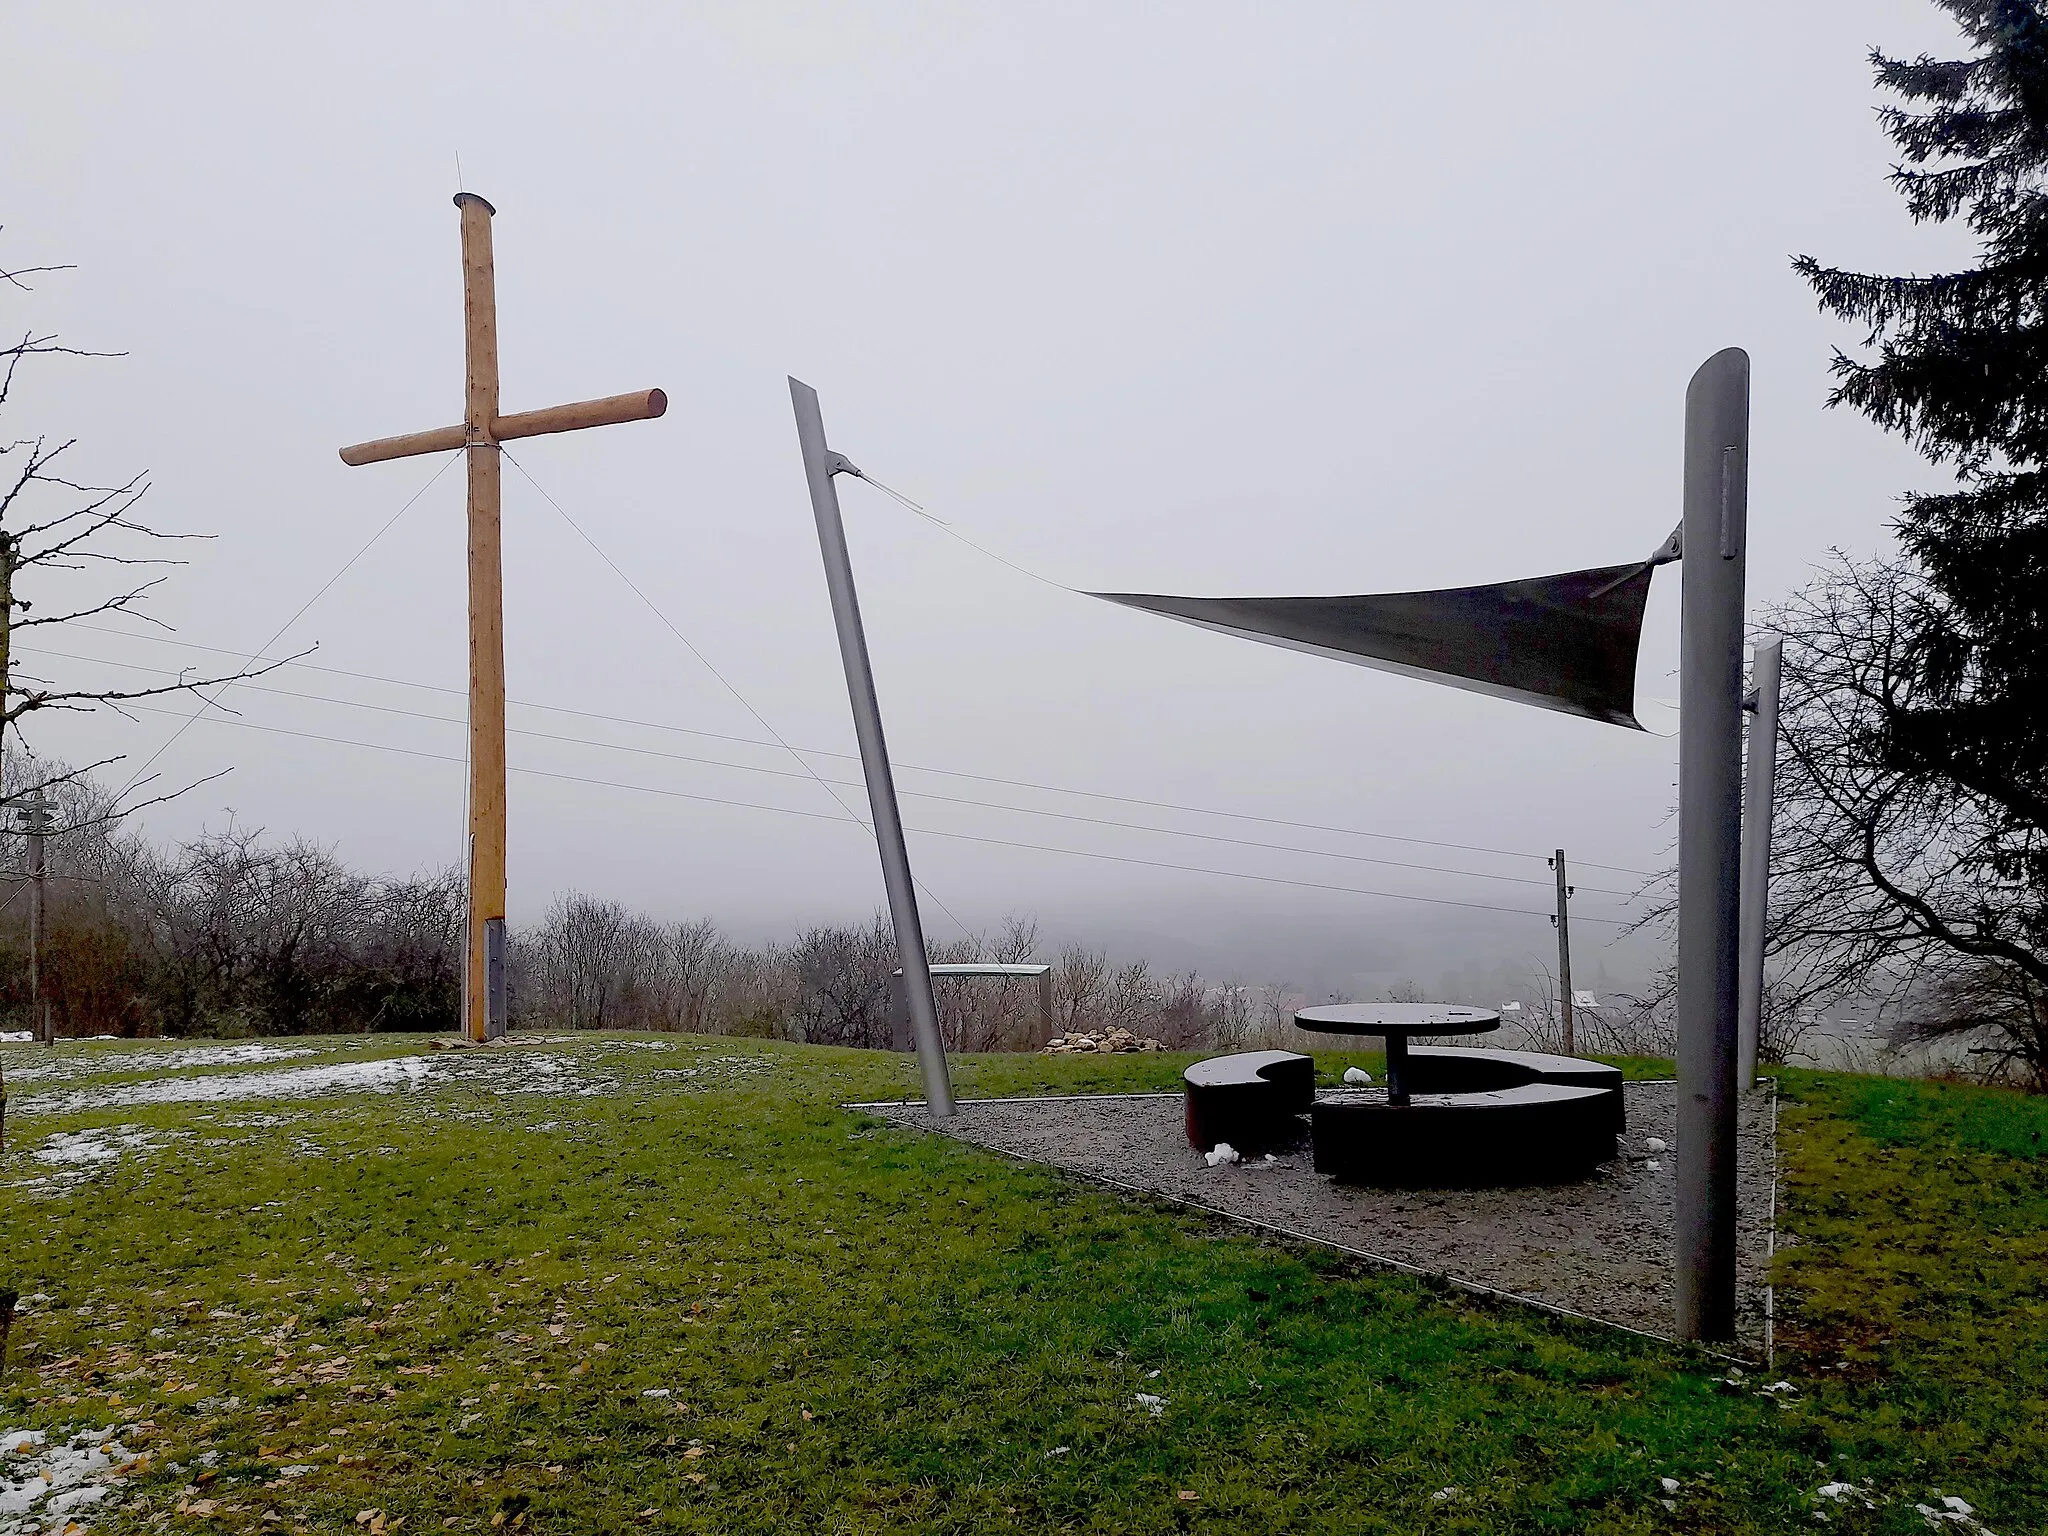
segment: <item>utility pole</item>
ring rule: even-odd
[[[21,829],[24,834],[26,871],[29,879],[29,932],[28,959],[31,1033],[34,1040],[45,1045],[55,1045],[54,1033],[48,1011],[42,997],[40,982],[40,964],[45,922],[45,880],[46,872],[44,835],[49,825],[49,811],[43,790],[40,786],[30,794],[21,812]]]
[[[1564,1055],[1574,1055],[1574,1021],[1567,901],[1573,889],[1568,885],[1565,850],[1559,847],[1550,862],[1555,871],[1557,911],[1553,921],[1557,929],[1559,961],[1559,986],[1561,1001],[1562,1051]]]

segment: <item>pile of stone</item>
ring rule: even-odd
[[[1155,1038],[1139,1036],[1120,1026],[1098,1032],[1077,1032],[1053,1037],[1043,1049],[1043,1054],[1152,1052],[1166,1049],[1163,1042]]]

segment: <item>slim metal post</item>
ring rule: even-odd
[[[1762,1023],[1766,931],[1783,639],[1773,637],[1759,642],[1754,651],[1751,696],[1746,705],[1754,712],[1748,731],[1741,851],[1740,953],[1737,1083],[1742,1090],[1754,1088]]]
[[[1736,1282],[1736,1073],[1743,628],[1746,532],[1749,358],[1738,348],[1712,356],[1692,377],[1686,399],[1680,700],[1676,1208],[1677,1334],[1688,1341],[1734,1338]]]
[[[932,1115],[945,1119],[955,1113],[947,1063],[935,1005],[928,958],[834,480],[837,473],[854,467],[828,447],[816,391],[792,377],[788,380],[862,762],[926,1099]]]
[[[1559,984],[1561,1002],[1562,1052],[1566,1055],[1574,1054],[1574,1022],[1568,918],[1568,898],[1571,890],[1568,885],[1565,850],[1560,848],[1555,851],[1553,862],[1556,880],[1556,915],[1554,921],[1558,932]]]

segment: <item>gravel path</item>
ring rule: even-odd
[[[1192,1204],[1225,1216],[1647,1333],[1669,1336],[1673,1327],[1672,1236],[1674,1216],[1674,1160],[1646,1153],[1647,1137],[1675,1141],[1675,1086],[1668,1082],[1628,1083],[1626,1153],[1578,1184],[1502,1190],[1390,1191],[1339,1186],[1315,1173],[1307,1146],[1275,1158],[1213,1169],[1185,1142],[1181,1094],[1109,1095],[960,1102],[955,1120],[938,1126],[920,1104],[857,1106],[895,1124],[948,1134],[1003,1153]],[[1743,1348],[1754,1353],[1763,1346],[1775,1155],[1773,1102],[1762,1093],[1744,1102],[1738,1180],[1740,1257],[1738,1326]]]

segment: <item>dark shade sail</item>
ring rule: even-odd
[[[1640,730],[1633,706],[1640,629],[1654,565],[1675,556],[1675,549],[1645,562],[1466,588],[1357,596],[1212,598],[1106,593],[1091,596],[1225,633]]]

